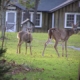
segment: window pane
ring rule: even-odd
[[[74,15],[72,14],[68,14],[67,17],[67,26],[71,26],[71,23],[74,23]]]
[[[76,23],[78,23],[79,24],[78,27],[80,27],[80,19],[80,15],[77,15],[76,19]]]
[[[27,19],[27,14],[24,12],[23,11],[22,18],[23,16],[22,21],[23,21]]]
[[[37,14],[36,17],[36,26],[40,26],[40,14]]]
[[[8,22],[9,22],[13,23],[15,20],[14,21],[15,17],[14,19],[15,14],[13,13],[8,13],[9,17],[8,18]]]

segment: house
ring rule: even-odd
[[[35,28],[35,32],[47,32],[48,29],[53,27],[64,28],[71,28],[71,24],[68,24],[71,22],[75,24],[78,22],[79,26],[78,24],[78,28],[80,28],[80,0],[40,0],[37,11],[36,20]],[[29,15],[25,7],[20,4],[17,2],[15,4],[11,4],[9,5],[7,10],[6,13],[6,23],[7,25],[5,26],[8,26],[8,31],[15,32],[21,30],[21,22],[24,21],[30,14],[30,21],[33,22],[33,17],[34,13],[33,10],[30,10],[29,13]],[[11,0],[11,1],[15,1],[14,0]],[[15,0],[16,1],[17,1],[19,0]],[[26,14],[25,12],[26,10]]]
[[[4,6],[6,6],[6,9],[3,16],[5,17],[5,24],[4,24],[6,28],[6,31],[8,31],[8,32],[16,32],[18,31],[21,30],[21,23],[22,21],[29,17],[29,13],[28,13],[28,10],[18,2],[18,0],[10,0],[10,2],[7,4],[7,6],[6,6],[6,3],[4,3]],[[0,25],[1,25],[1,21],[0,21]],[[0,19],[1,20],[1,19]],[[3,23],[4,23],[4,22]]]
[[[71,22],[75,24],[78,22],[79,23],[78,28],[80,28],[80,0],[40,0],[37,11],[36,21],[35,30],[37,32],[46,32],[49,28],[53,27],[64,28],[71,28],[71,24],[68,24]],[[30,18],[32,22],[33,20],[33,11],[30,12]]]
[[[8,4],[6,12],[6,28],[7,26],[6,31],[13,32],[19,31],[21,28],[21,22],[27,18],[29,14],[28,13],[27,9],[19,3],[17,2],[16,3],[12,3]],[[24,16],[25,16],[25,17],[24,18]],[[16,0],[16,1],[17,1],[17,0]]]

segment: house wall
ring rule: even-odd
[[[75,13],[79,13],[80,11],[79,5],[78,1],[76,1],[62,8],[55,11],[54,14],[54,27],[60,28],[64,28],[65,22],[65,13],[71,12]],[[35,28],[35,32],[47,32],[50,27],[51,29],[52,25],[52,13],[44,12],[42,12],[42,27],[38,28]]]
[[[57,27],[61,28],[59,27],[63,28],[64,27],[65,19],[65,13],[68,12],[76,12],[76,13],[80,12],[80,8],[78,6],[78,1],[77,1],[73,3],[58,10],[54,12],[54,26]]]
[[[14,11],[16,14],[16,25],[15,23],[16,27],[16,32],[20,31],[21,29],[21,24],[22,14],[22,10],[20,8],[13,6],[9,6],[10,9],[6,9],[9,11]],[[13,9],[12,10],[12,8],[13,8]]]
[[[51,13],[43,12],[42,13],[42,26],[39,28],[35,28],[35,32],[47,32],[50,27],[51,29],[52,24],[51,26],[52,22],[51,19],[52,21],[52,14]]]

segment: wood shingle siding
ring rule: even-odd
[[[65,16],[66,11],[67,12],[70,13],[68,12],[73,13],[79,13],[80,12],[79,9],[78,5],[78,1],[75,2],[64,7],[60,9],[55,11],[54,14],[54,25],[55,27],[64,28]]]

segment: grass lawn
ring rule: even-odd
[[[78,74],[78,69],[80,57],[80,51],[75,50],[70,48],[68,48],[68,57],[63,57],[61,56],[62,54],[61,55],[62,50],[61,46],[58,46],[59,53],[60,53],[60,58],[58,58],[58,56],[55,51],[53,47],[53,44],[49,44],[46,49],[44,56],[43,58],[42,53],[44,46],[44,44],[47,39],[48,36],[47,33],[33,33],[32,36],[33,34],[32,50],[33,55],[30,55],[30,52],[28,47],[28,51],[26,55],[25,54],[25,44],[22,45],[21,54],[16,54],[17,42],[18,41],[16,35],[18,33],[6,33],[6,37],[7,36],[9,40],[5,41],[6,45],[5,46],[7,47],[7,51],[5,55],[5,59],[7,59],[9,61],[14,61],[18,64],[23,64],[23,63],[31,68],[38,69],[40,69],[40,72],[39,70],[37,71],[30,71],[24,74],[25,73],[21,73],[14,75],[13,74],[13,78],[17,78],[17,80],[22,80],[25,76],[26,78],[26,80],[77,80]],[[68,42],[68,46],[72,46],[79,47],[80,49],[80,34],[76,34],[78,35],[74,35],[69,38]],[[52,41],[53,43],[55,42],[53,41]],[[1,40],[0,43],[1,45]]]

